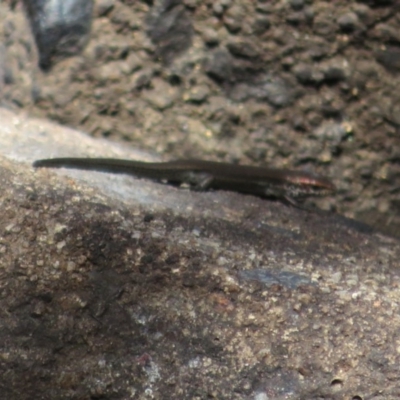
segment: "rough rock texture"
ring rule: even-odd
[[[72,170],[33,170],[29,164],[36,158],[52,155],[89,155],[147,158],[131,151],[40,120],[30,120],[0,108],[0,233],[0,388],[3,399],[250,399],[254,400],[321,399],[397,399],[400,394],[398,366],[400,362],[399,271],[400,246],[398,241],[375,233],[357,222],[327,212],[309,212],[249,196],[225,192],[199,193],[124,176]]]
[[[24,0],[23,2],[31,27],[39,55],[39,66],[44,70],[49,70],[53,63],[61,60],[66,57],[79,54],[82,49],[89,39],[89,35],[93,10],[93,0],[66,0],[62,1],[46,0]]]
[[[1,101],[8,107],[27,110],[33,115],[44,116],[95,135],[121,141],[174,158],[189,156],[225,161],[308,168],[332,177],[339,188],[336,198],[320,203],[320,207],[382,225],[392,224],[391,232],[400,236],[400,193],[398,189],[400,176],[399,96],[400,74],[400,34],[399,1],[349,0],[324,1],[298,0],[136,0],[96,0],[90,41],[82,55],[57,64],[48,75],[38,71],[38,57],[21,2],[8,0],[0,3],[0,78],[3,82]]]

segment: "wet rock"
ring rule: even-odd
[[[371,34],[372,37],[384,43],[400,44],[400,34],[398,28],[394,26],[392,26],[389,24],[384,23],[376,25]]]
[[[88,40],[91,27],[93,4],[93,0],[25,0],[23,1],[31,26],[32,30],[39,53],[39,66],[44,70],[48,70],[57,60],[78,54],[86,44]]]
[[[220,16],[223,14],[224,10],[228,8],[231,4],[232,1],[230,0],[218,0],[213,2],[212,7],[213,11],[215,15]]]
[[[343,60],[332,60],[327,64],[322,66],[321,71],[324,77],[324,82],[332,84],[344,80],[345,80],[349,72],[348,64]]]
[[[202,37],[205,43],[209,46],[216,46],[219,42],[218,32],[215,29],[207,27],[203,29],[202,28],[201,33]]]
[[[3,86],[6,82],[6,49],[4,45],[0,44],[0,103],[2,99]]]
[[[320,142],[329,142],[332,147],[336,147],[352,133],[352,126],[348,123],[342,123],[326,122],[315,130],[313,131],[312,136],[320,140]]]

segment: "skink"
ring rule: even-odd
[[[53,167],[58,168],[62,167],[132,175],[139,178],[146,178],[161,181],[165,181],[172,184],[189,184],[191,188],[199,190],[213,189],[234,191],[264,197],[282,198],[287,200],[318,195],[325,195],[334,191],[335,187],[331,181],[324,177],[306,172],[283,169],[240,165],[202,160],[182,160],[163,162],[147,162],[106,158],[55,158],[38,160],[33,163],[33,167]]]

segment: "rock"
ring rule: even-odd
[[[399,71],[400,69],[400,48],[396,46],[387,46],[387,47],[377,50],[375,54],[377,61],[381,63],[384,67],[390,71]]]
[[[258,18],[257,18],[253,26],[253,30],[256,35],[261,35],[264,33],[270,28],[271,24],[269,18],[265,17],[260,17]]]
[[[0,169],[1,291],[0,306],[1,314],[0,339],[3,344],[0,383],[6,399],[25,399],[30,392],[37,398],[127,398],[133,394],[138,397],[191,399],[195,396],[224,399],[333,398],[373,397],[378,392],[385,398],[393,398],[400,388],[396,380],[387,385],[387,375],[395,376],[400,357],[392,340],[400,330],[400,321],[395,317],[400,305],[398,267],[400,241],[376,234],[364,225],[334,214],[306,211],[275,202],[225,191],[200,193],[132,177],[76,170],[33,170],[31,163],[34,159],[52,156],[98,156],[152,160],[147,155],[40,120],[30,120],[0,108]],[[343,363],[351,364],[341,381]]]
[[[255,58],[259,56],[260,56],[260,51],[255,45],[253,41],[249,40],[235,40],[235,41],[228,42],[227,47],[231,54],[238,57],[251,58]]]
[[[234,5],[228,9],[224,15],[223,20],[225,26],[228,30],[230,33],[235,34],[239,32],[242,28],[242,26],[244,11],[242,7],[238,5]]]
[[[167,108],[172,106],[173,103],[177,96],[177,92],[175,88],[167,84],[162,80],[156,78],[151,81],[153,86],[152,90],[148,90],[143,92],[143,96],[148,102],[150,104],[154,107],[159,110],[163,110]]]
[[[93,0],[23,0],[39,53],[39,65],[43,70],[48,70],[57,60],[78,54],[86,44],[89,38],[92,16],[93,4]]]
[[[204,85],[200,85],[194,87],[184,95],[184,100],[190,102],[198,104],[204,102],[207,98],[210,92],[210,90],[208,86]]]
[[[341,15],[337,20],[338,24],[342,31],[349,33],[349,32],[353,32],[356,28],[359,22],[358,15],[353,12],[348,12],[348,13]]]
[[[95,6],[95,11],[97,15],[98,16],[102,17],[105,16],[114,8],[115,4],[115,0],[97,0]]]
[[[192,44],[193,29],[191,21],[180,0],[175,1],[163,0],[150,13],[147,18],[148,30],[148,34],[152,41],[156,46],[156,56],[162,59],[165,63],[169,64],[178,56],[185,52]]]
[[[205,69],[206,73],[210,75],[213,78],[219,81],[223,81],[230,80],[232,76],[232,69],[233,61],[232,57],[226,50],[222,49],[217,49],[209,56],[205,63]]]
[[[240,83],[234,86],[230,96],[237,101],[242,101],[253,98],[259,101],[266,101],[276,107],[284,107],[290,104],[294,98],[294,93],[288,82],[278,77],[266,76],[261,76],[253,82],[248,84],[246,83]]]
[[[37,158],[71,155],[145,159],[149,157],[104,140],[97,140],[70,129],[41,120],[34,121],[0,108],[0,167],[1,295],[0,299],[2,356],[0,382],[6,399],[25,399],[27,393],[35,393],[35,398],[58,398],[113,397],[126,398],[130,396],[189,399],[200,393],[222,399],[299,398],[353,398],[379,392],[388,399],[399,390],[395,382],[387,388],[387,376],[395,375],[400,358],[393,340],[400,328],[400,320],[396,317],[399,303],[398,278],[399,241],[375,233],[364,225],[334,214],[302,210],[279,203],[229,192],[195,192],[133,177],[86,171],[62,170],[33,170],[30,163]],[[339,388],[334,383],[340,378],[343,364],[356,358],[357,362],[347,369]]]

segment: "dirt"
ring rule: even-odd
[[[8,1],[0,3],[0,15],[3,22],[0,32],[0,69],[1,105],[33,115],[51,119],[86,132],[96,137],[105,137],[162,155],[167,159],[190,157],[311,170],[333,178],[338,191],[333,197],[315,200],[318,207],[362,220],[396,236],[400,236],[400,137],[399,133],[400,121],[400,17],[398,1],[330,1],[284,0],[274,1],[236,0],[134,1],[100,0],[95,3],[91,40],[81,54],[59,62],[45,73],[38,66],[38,55],[21,2]]]

